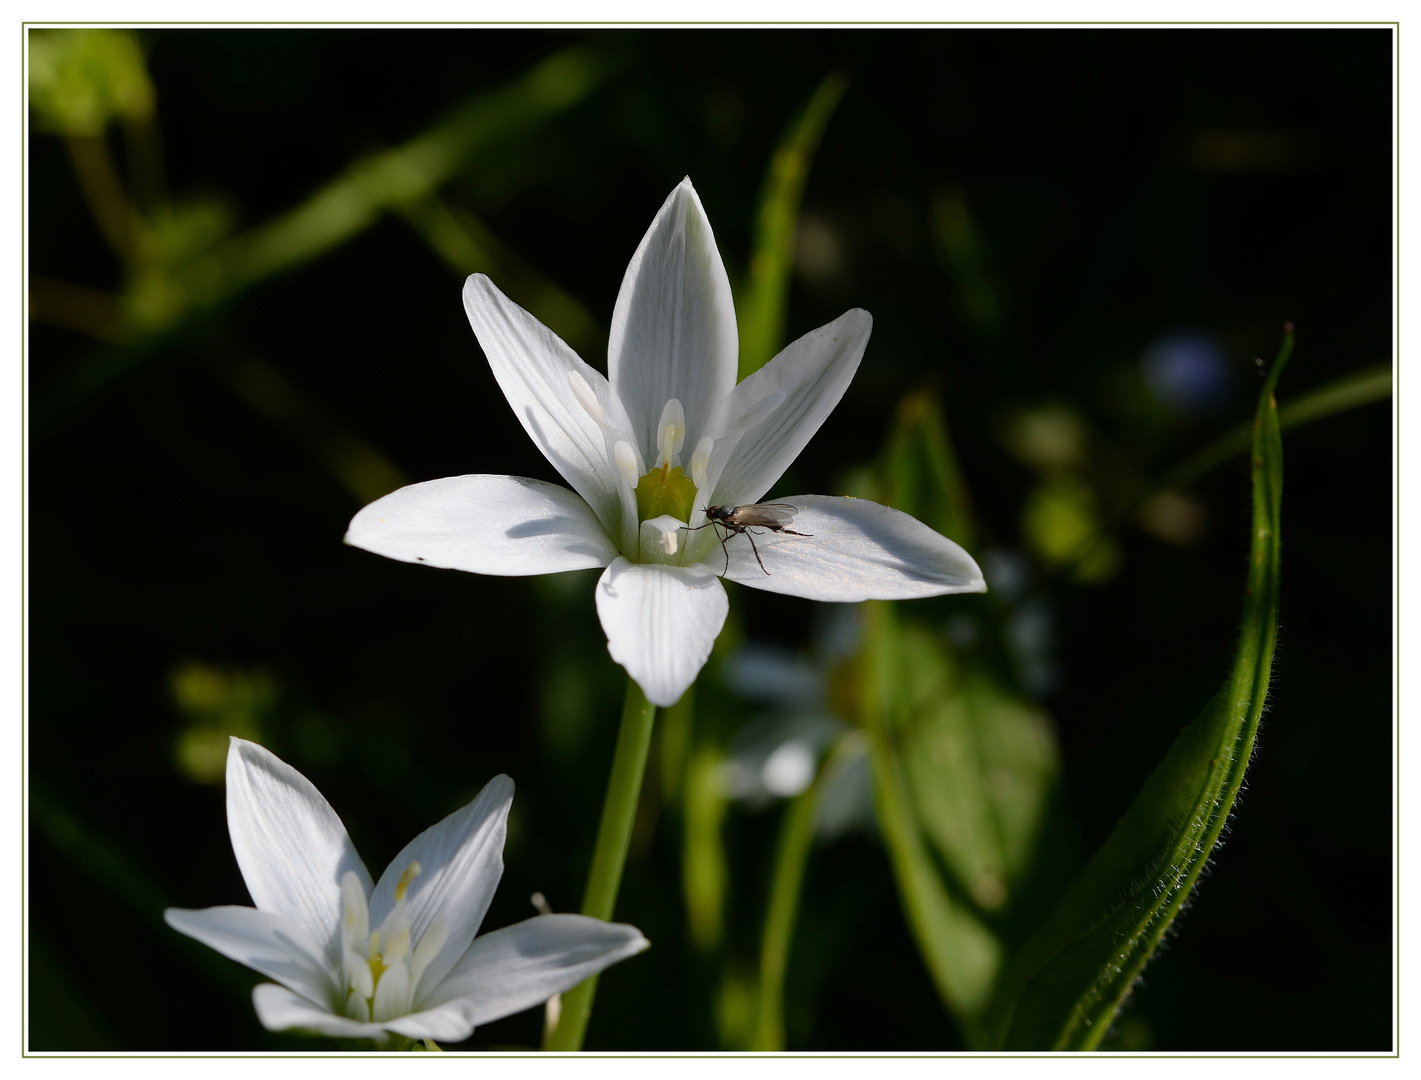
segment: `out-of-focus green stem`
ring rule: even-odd
[[[214,349],[218,370],[235,393],[254,410],[283,429],[325,467],[329,475],[360,504],[366,504],[410,482],[408,478],[378,449],[331,420],[312,400],[275,365],[261,357],[221,342]]]
[[[1253,442],[1253,425],[1252,421],[1222,436],[1164,474],[1119,509],[1071,555],[1055,569],[1064,572],[1090,556],[1096,545],[1115,526],[1135,515],[1152,498],[1162,492],[1184,488],[1231,459],[1247,451]],[[1327,383],[1280,406],[1278,412],[1280,431],[1286,431],[1358,407],[1386,399],[1392,394],[1392,368],[1390,364],[1379,364],[1365,368]]]
[[[107,242],[126,264],[134,260],[138,222],[137,214],[120,178],[102,134],[94,135],[71,135],[66,141],[80,185],[95,221]]]
[[[667,805],[677,804],[684,790],[688,758],[693,733],[695,714],[695,688],[694,683],[677,703],[662,712],[659,741],[659,757],[660,779],[662,797]]]
[[[607,76],[613,66],[605,56],[577,46],[551,56],[506,85],[486,91],[425,132],[402,145],[354,164],[347,172],[318,191],[297,208],[228,243],[219,256],[225,264],[226,290],[233,291],[274,273],[305,262],[363,230],[383,211],[422,199],[449,180],[477,149],[485,148],[502,138],[522,133],[579,102]]]
[[[111,332],[123,345],[84,360],[53,395],[38,404],[31,417],[34,430],[50,431],[116,381],[155,356],[167,335],[268,277],[295,269],[358,235],[387,212],[415,204],[436,192],[479,154],[492,153],[578,104],[609,78],[619,63],[614,57],[581,45],[553,54],[510,82],[483,92],[404,144],[358,160],[296,207],[185,261],[179,274],[160,265],[144,267],[159,276],[144,280],[164,298],[158,309],[125,302],[123,323]],[[141,226],[110,162],[94,156],[106,150],[94,140],[73,139],[70,144],[86,194],[107,238],[127,258],[141,249],[133,243]]]
[[[1341,412],[1388,398],[1392,392],[1392,368],[1390,364],[1378,364],[1341,377],[1280,406],[1278,416],[1280,429],[1286,431]],[[1148,490],[1142,500],[1162,490],[1186,486],[1206,474],[1214,468],[1249,449],[1253,436],[1253,423],[1249,422],[1215,441],[1168,472]]]
[[[843,74],[832,72],[823,81],[784,134],[770,162],[757,211],[754,244],[746,285],[737,314],[740,330],[739,378],[743,379],[769,361],[782,344],[790,278],[798,233],[800,205],[810,166],[824,129],[848,84]]]
[[[757,1021],[750,1050],[776,1051],[785,1049],[783,1002],[785,975],[808,858],[811,850],[821,797],[827,782],[839,772],[851,757],[864,749],[860,733],[852,732],[841,740],[822,763],[810,787],[790,801],[783,818],[776,852],[773,877],[762,937]]]
[[[775,859],[775,866],[761,946],[757,1023],[749,1049],[763,1051],[784,1050],[783,1000],[784,978],[803,880],[811,847],[821,788],[817,777],[811,787],[791,800],[784,814]]]
[[[612,919],[627,854],[648,755],[656,710],[633,680],[629,680],[608,786],[582,907],[583,915],[605,920]],[[590,1017],[598,979],[595,975],[563,995],[559,1025],[545,1042],[545,1050],[580,1051]]]
[[[724,926],[724,904],[729,874],[721,832],[728,804],[719,784],[718,774],[723,758],[719,745],[704,741],[693,749],[687,764],[683,797],[683,891],[689,935],[696,948],[706,955],[714,953],[721,943]]]
[[[461,279],[468,274],[483,273],[498,280],[501,289],[583,355],[587,355],[605,343],[605,332],[577,299],[528,265],[501,243],[472,213],[432,196],[401,207],[400,212]]]

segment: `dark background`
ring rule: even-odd
[[[787,122],[831,69],[850,79],[809,175],[803,209],[838,245],[830,270],[795,276],[787,332],[792,338],[858,305],[874,314],[874,335],[858,379],[781,489],[832,493],[879,449],[896,400],[927,378],[938,387],[988,548],[1023,549],[1021,513],[1036,476],[1002,445],[1002,417],[1045,401],[1068,404],[1102,452],[1153,476],[1246,418],[1285,319],[1299,328],[1282,400],[1391,355],[1392,36],[1384,30],[659,31],[568,33],[414,30],[143,31],[171,193],[219,192],[245,227],[291,207],[359,156],[412,138],[461,100],[577,40],[621,58],[621,72],[576,108],[443,189],[512,251],[575,296],[605,328],[626,262],[667,192],[691,175],[733,275],[744,267],[764,168]],[[222,375],[233,356],[260,356],[332,425],[374,447],[413,481],[475,471],[555,478],[504,404],[461,312],[459,277],[406,222],[390,215],[323,257],[259,285],[144,350],[126,374],[74,404],[75,372],[124,348],[36,319],[30,326],[29,535],[30,1047],[236,1050],[320,1045],[260,1029],[246,993],[257,977],[180,939],[157,920],[159,908],[246,902],[226,834],[222,790],[183,771],[175,748],[196,721],[172,689],[182,671],[215,672],[248,688],[261,741],[310,776],[342,816],[371,869],[501,771],[518,783],[504,879],[487,926],[524,919],[535,888],[561,911],[577,906],[610,753],[623,676],[606,658],[587,575],[527,581],[428,571],[341,546],[357,501],[293,432],[252,408]],[[1375,403],[1287,434],[1282,619],[1272,696],[1246,789],[1210,875],[1127,1007],[1116,1045],[1167,1050],[1380,1050],[1392,1045],[1391,419]],[[1063,746],[1066,797],[1087,851],[1100,842],[1145,775],[1225,674],[1240,609],[1249,511],[1246,468],[1237,460],[1192,487],[1208,527],[1183,546],[1126,527],[1118,572],[1099,584],[1037,574],[1053,618],[1055,680],[1040,689]],[[790,1049],[953,1049],[961,1045],[913,948],[881,845],[859,837],[817,849],[787,990]],[[715,1049],[710,976],[683,943],[677,828],[654,814],[628,870],[617,917],[638,924],[656,947],[604,976],[588,1048]],[[122,272],[87,212],[62,140],[37,130],[29,143],[30,273],[114,293]],[[1210,335],[1227,361],[1214,411],[1176,415],[1140,406],[1139,363],[1153,341],[1183,327]],[[731,946],[754,954],[777,810],[731,814]],[[807,649],[814,605],[734,588],[731,607],[756,636]],[[932,206],[945,190],[969,206],[982,254],[971,281],[932,240]],[[535,1045],[541,1016],[535,1011],[478,1030],[470,1047]],[[579,709],[559,712],[547,690],[553,669],[575,672]],[[974,280],[993,297],[988,316],[970,305]]]

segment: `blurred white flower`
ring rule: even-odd
[[[543,915],[475,938],[502,873],[502,851],[514,784],[504,775],[491,780],[471,803],[411,840],[374,885],[337,815],[310,781],[259,745],[232,738],[226,774],[229,832],[240,869],[256,906],[164,911],[168,925],[277,981],[256,986],[253,1000],[260,1021],[271,1030],[299,1029],[331,1036],[388,1041],[390,1035],[455,1042],[467,1039],[475,1027],[541,1003],[608,966],[649,947],[637,928],[574,915]]]
[[[810,536],[757,535],[763,570],[743,537],[731,535],[722,550],[718,524],[705,528],[705,507],[756,504],[783,474],[839,401],[858,367],[870,334],[872,317],[857,308],[799,339],[737,386],[738,333],[729,282],[701,203],[688,179],[669,196],[631,260],[613,312],[607,378],[581,360],[567,345],[478,274],[463,288],[466,312],[500,386],[528,434],[574,490],[518,476],[468,475],[410,485],[369,505],[353,518],[345,542],[402,561],[497,575],[533,575],[605,566],[596,590],[597,611],[612,654],[656,705],[674,705],[705,664],[729,608],[720,575],[756,588],[824,601],[913,598],[986,589],[978,566],[962,548],[906,514],[863,500],[807,495],[777,498],[795,509],[792,529]]]

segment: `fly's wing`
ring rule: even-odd
[[[764,503],[737,507],[734,516],[736,523],[742,526],[758,526],[776,529],[790,526],[798,512],[798,508],[790,504],[780,503]]]

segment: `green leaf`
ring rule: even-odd
[[[986,1035],[980,1020],[991,999],[1006,948],[998,930],[1035,860],[1060,764],[1046,714],[1012,692],[987,670],[977,652],[959,654],[942,634],[898,617],[892,605],[870,605],[866,629],[867,676],[861,689],[863,726],[869,733],[880,823],[910,926],[945,1005],[958,1021],[969,1044],[980,1045]],[[970,546],[974,531],[970,503],[935,391],[929,386],[904,397],[873,477],[878,491],[868,493]]]
[[[931,696],[934,673],[925,669],[921,638],[904,632],[890,604],[871,602],[867,603],[864,685],[860,689],[860,721],[868,736],[878,818],[908,922],[942,1000],[959,1021],[971,1042],[975,1040],[975,1019],[988,1002],[1002,961],[1001,942],[968,902],[947,888],[918,825],[899,732],[912,730],[913,704]]]
[[[848,83],[838,72],[828,74],[787,130],[771,159],[757,211],[754,245],[747,279],[737,310],[740,339],[739,379],[744,379],[771,359],[783,344],[789,283],[798,231],[800,204],[809,168],[824,130]]]
[[[995,1017],[1002,1047],[1010,1049],[1093,1049],[1099,1044],[1144,966],[1191,893],[1221,833],[1242,784],[1267,692],[1277,630],[1282,451],[1275,387],[1293,345],[1291,327],[1262,392],[1253,429],[1253,537],[1239,645],[1231,675],[1197,719],[1185,729],[1050,918],[1011,962]]]
[[[924,702],[910,729],[901,740],[910,794],[924,832],[959,885],[979,909],[989,913],[1004,908],[1029,867],[1044,821],[1047,801],[1058,774],[1059,760],[1054,737],[1044,712],[1005,690],[984,671],[967,671],[955,687],[943,687]]]

